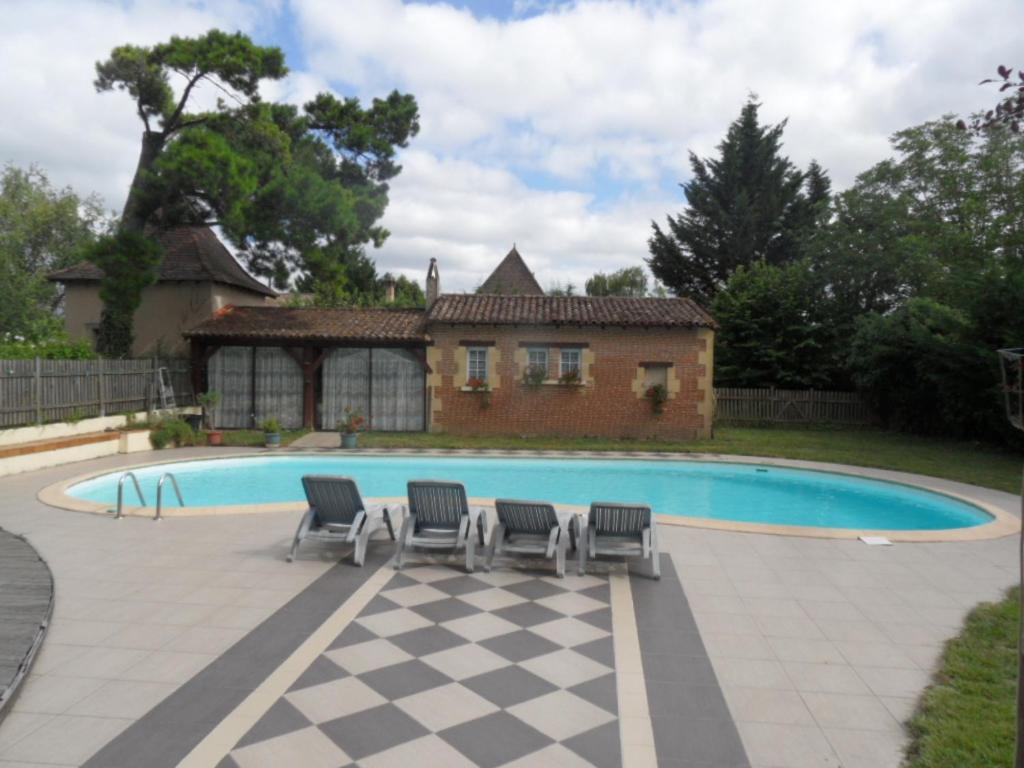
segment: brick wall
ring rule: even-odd
[[[482,326],[432,327],[430,332],[435,344],[429,350],[432,431],[466,434],[492,434],[684,438],[707,437],[711,424],[711,374],[714,337],[711,330],[517,327],[507,329]],[[522,383],[526,357],[522,342],[549,348],[549,379],[557,379],[559,345],[587,344],[582,353],[585,384],[579,387],[547,383],[532,388]],[[465,342],[494,343],[489,356],[491,389],[487,394],[462,390],[467,379]],[[641,364],[645,362],[672,363],[668,373],[670,397],[660,415],[654,414],[650,401],[643,397]]]

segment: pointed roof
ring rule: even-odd
[[[213,282],[229,285],[274,298],[277,293],[247,273],[210,228],[205,226],[177,226],[158,232],[155,237],[164,249],[158,276],[158,282]],[[102,280],[103,271],[92,262],[84,261],[67,268],[50,273],[48,279],[59,282],[89,282]]]
[[[514,244],[513,247],[481,286],[477,293],[486,294],[513,295],[545,295],[543,290],[517,250]]]

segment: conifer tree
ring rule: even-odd
[[[702,158],[691,152],[692,179],[682,185],[688,206],[680,215],[667,217],[667,231],[652,221],[653,233],[648,243],[651,256],[647,261],[654,275],[674,293],[708,303],[738,267],[760,261],[783,265],[798,258],[800,233],[807,216],[808,200],[803,191],[805,176],[781,152],[781,142],[786,120],[774,126],[761,125],[758,117],[759,103],[751,96],[718,147],[718,157]]]

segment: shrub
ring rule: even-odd
[[[97,356],[88,342],[84,340],[71,340],[62,334],[43,340],[30,341],[15,335],[5,334],[0,336],[0,358],[9,360],[42,358],[54,360],[63,359],[93,359]]]
[[[169,419],[157,423],[150,434],[150,441],[154,448],[161,449],[171,444],[175,447],[195,445],[199,443],[197,434],[188,423],[180,419]]]
[[[262,421],[261,427],[264,433],[281,433],[281,425],[278,419],[273,418]]]

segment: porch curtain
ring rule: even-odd
[[[338,348],[333,350],[325,357],[322,367],[322,401],[320,425],[323,430],[335,430],[344,416],[344,407],[349,406],[360,410],[365,417],[369,417],[369,349]]]
[[[299,429],[303,422],[303,381],[302,370],[297,361],[281,348],[273,347],[256,347],[255,352],[255,374],[256,388],[255,411],[255,426],[259,426],[263,421],[273,418],[278,420],[284,429]]]
[[[374,348],[372,360],[372,429],[383,431],[415,431],[424,429],[424,373],[422,365],[412,353],[404,349]]]
[[[208,366],[208,388],[217,392],[222,396],[219,404],[213,411],[213,425],[218,428],[252,428],[252,347],[221,347],[210,359]]]

